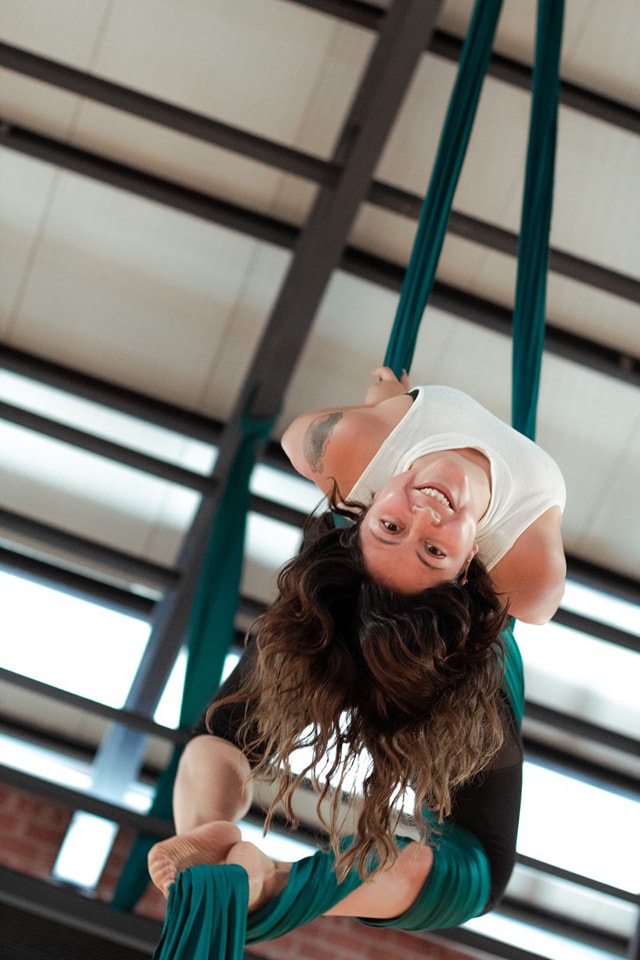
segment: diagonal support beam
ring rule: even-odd
[[[299,235],[288,272],[231,417],[222,434],[213,480],[218,482],[210,496],[203,497],[202,505],[186,538],[180,560],[183,576],[178,590],[169,590],[160,604],[149,643],[125,705],[128,710],[151,712],[155,707],[184,635],[206,540],[214,519],[227,474],[241,442],[239,423],[244,414],[268,420],[276,416],[293,369],[304,344],[333,271],[339,265],[354,218],[367,195],[378,160],[418,62],[431,37],[442,0],[396,0],[381,24],[379,35],[344,127],[333,160],[340,170],[334,185],[321,187],[305,227]],[[145,744],[140,735],[117,725],[102,746],[96,759],[95,792],[113,797],[137,772]]]
[[[289,374],[297,359],[332,273],[339,264],[352,224],[361,204],[367,197],[378,161],[426,42],[435,25],[441,2],[408,2],[394,4],[382,24],[379,39],[345,125],[333,161],[341,169],[334,187],[321,187],[307,222],[297,241],[292,262],[249,373],[241,403],[251,397],[251,414],[257,417],[271,418],[277,414]]]

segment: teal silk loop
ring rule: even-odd
[[[179,957],[188,960],[243,960],[248,902],[248,878],[245,869],[234,864],[222,867],[197,866],[180,873],[170,889],[166,916],[160,940],[153,956],[153,960],[174,960]]]
[[[508,697],[519,727],[522,726],[525,705],[524,692],[524,671],[522,657],[514,633],[515,620],[512,618],[509,624],[502,634],[504,671],[505,677],[505,686]]]
[[[433,839],[434,855],[433,864],[421,892],[408,910],[398,917],[390,919],[360,919],[361,923],[370,926],[418,931],[442,929],[455,927],[482,913],[490,896],[491,878],[487,857],[481,844],[471,832],[451,823],[439,824],[437,836]]]
[[[363,883],[356,870],[352,870],[342,882],[338,881],[334,868],[335,858],[331,852],[320,851],[293,864],[286,888],[276,899],[248,917],[247,942],[251,943],[276,938],[322,915]],[[350,837],[343,842],[343,848],[349,845]]]
[[[457,76],[444,125],[427,193],[423,205],[408,267],[405,275],[398,307],[384,362],[399,377],[404,369],[409,371],[420,325],[433,285],[450,214],[454,195],[474,121],[483,81],[488,65],[502,0],[477,0],[470,26],[461,54]]]
[[[242,440],[228,474],[200,571],[187,631],[188,660],[180,714],[180,729],[190,730],[211,700],[219,685],[225,658],[232,641],[242,573],[246,521],[250,500],[250,480],[258,444],[268,440],[274,422],[244,417],[241,423]],[[113,907],[122,910],[131,910],[148,884],[147,855],[157,837],[141,834],[134,843],[113,898]],[[182,747],[177,746],[168,766],[159,779],[150,815],[171,820],[173,786]]]
[[[329,852],[318,852],[293,864],[286,888],[278,897],[246,919],[246,928],[236,930],[235,952],[229,952],[228,939],[221,941],[220,953],[210,952],[212,924],[221,920],[206,916],[206,904],[217,903],[216,913],[223,913],[229,902],[229,885],[237,885],[239,895],[246,886],[246,874],[239,868],[223,866],[193,868],[179,875],[180,886],[172,887],[161,945],[189,943],[191,952],[156,952],[155,960],[241,960],[243,945],[277,938],[322,915],[362,884],[356,870],[352,870],[342,882],[338,882],[334,868],[334,856]],[[434,824],[434,862],[428,877],[414,904],[399,917],[381,920],[359,918],[361,923],[370,926],[423,931],[455,927],[482,913],[490,894],[491,880],[489,866],[483,847],[472,833],[452,823],[438,825]],[[521,723],[524,700],[522,663],[511,625],[503,633],[506,689],[517,719]],[[410,842],[410,838],[398,837],[398,845],[401,849]],[[193,930],[202,927],[201,945],[193,946],[200,942]],[[189,875],[186,895],[184,875]]]
[[[536,416],[545,327],[546,280],[553,192],[559,85],[559,69],[564,7],[564,0],[539,0],[535,65],[533,73],[533,88],[525,182],[522,209],[515,302],[513,317],[512,386],[512,426],[534,441],[536,432]]]

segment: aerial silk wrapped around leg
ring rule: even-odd
[[[333,853],[321,851],[293,865],[285,891],[263,908],[246,917],[247,875],[241,868],[230,866],[198,866],[183,872],[171,889],[164,930],[153,960],[241,960],[245,944],[277,937],[325,913],[362,883],[356,872],[352,870],[342,883],[336,879]],[[540,362],[544,332],[544,307],[555,144],[559,56],[563,11],[562,0],[540,0],[532,113],[521,237],[518,255],[518,288],[514,321],[514,426],[533,437]],[[431,288],[457,177],[471,127],[456,116],[456,106],[468,115],[474,111],[489,55],[500,6],[499,0],[478,0],[461,60],[460,70],[417,236],[385,362],[399,375],[403,368],[409,370],[416,334]],[[440,830],[429,875],[414,904],[401,916],[388,920],[362,920],[369,925],[426,930],[457,926],[484,911],[490,894],[491,872],[485,849],[473,833],[455,824],[446,822]],[[511,626],[503,633],[505,685],[517,723],[521,724],[524,702],[522,664]],[[451,184],[437,183],[447,171],[452,177]],[[400,848],[411,842],[408,838],[398,838]]]
[[[245,944],[277,938],[322,915],[362,884],[356,870],[352,870],[342,882],[338,881],[334,868],[336,859],[331,852],[320,851],[293,864],[286,887],[280,895],[261,909],[248,916],[239,914],[238,907],[242,897],[248,898],[248,877],[242,868],[230,865],[193,867],[181,873],[171,889],[163,933],[153,960],[241,960]],[[386,920],[362,919],[363,923],[372,926],[388,926],[408,930],[430,930],[454,927],[483,912],[490,894],[491,878],[488,860],[481,843],[471,832],[450,822],[439,827],[433,865],[422,889],[413,905],[400,916]],[[522,660],[511,629],[507,628],[503,635],[505,690],[517,721],[521,722],[524,703]],[[398,837],[398,845],[401,849],[412,841],[405,837]],[[230,926],[226,914],[233,918],[235,938],[229,936]],[[343,847],[349,846],[350,838],[345,838]]]

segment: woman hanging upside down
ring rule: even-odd
[[[566,568],[560,533],[565,485],[556,463],[541,449],[459,391],[439,386],[410,389],[405,374],[399,381],[388,368],[379,368],[362,406],[315,411],[297,418],[284,434],[281,445],[300,474],[314,481],[329,498],[330,513],[310,523],[301,552],[279,572],[277,600],[258,620],[243,659],[219,693],[183,754],[173,796],[177,835],[154,846],[148,859],[152,880],[166,895],[178,872],[200,863],[238,863],[249,876],[249,912],[260,910],[287,887],[291,865],[274,862],[242,838],[236,824],[252,803],[254,778],[270,775],[277,785],[266,823],[280,803],[294,822],[293,795],[305,777],[319,782],[319,813],[328,832],[331,864],[339,883],[357,874],[361,882],[326,912],[414,929],[455,925],[496,905],[513,869],[520,799],[522,753],[519,726],[523,697],[518,655],[507,618],[542,624],[554,614],[562,595]],[[367,765],[358,798],[350,794],[356,825],[348,842],[343,837],[345,779],[358,759]],[[415,841],[406,840],[399,805],[412,792]]]

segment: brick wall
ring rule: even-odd
[[[426,937],[385,929],[374,930],[345,918],[321,918],[277,940],[250,946],[248,954],[268,960],[408,960],[469,960],[471,954]],[[0,784],[0,864],[43,880],[49,876],[71,817],[67,809]],[[97,889],[98,896],[108,902],[113,892],[133,839],[133,832],[123,828],[118,835]],[[165,902],[160,893],[150,884],[136,908],[136,912],[159,920],[163,919]]]

